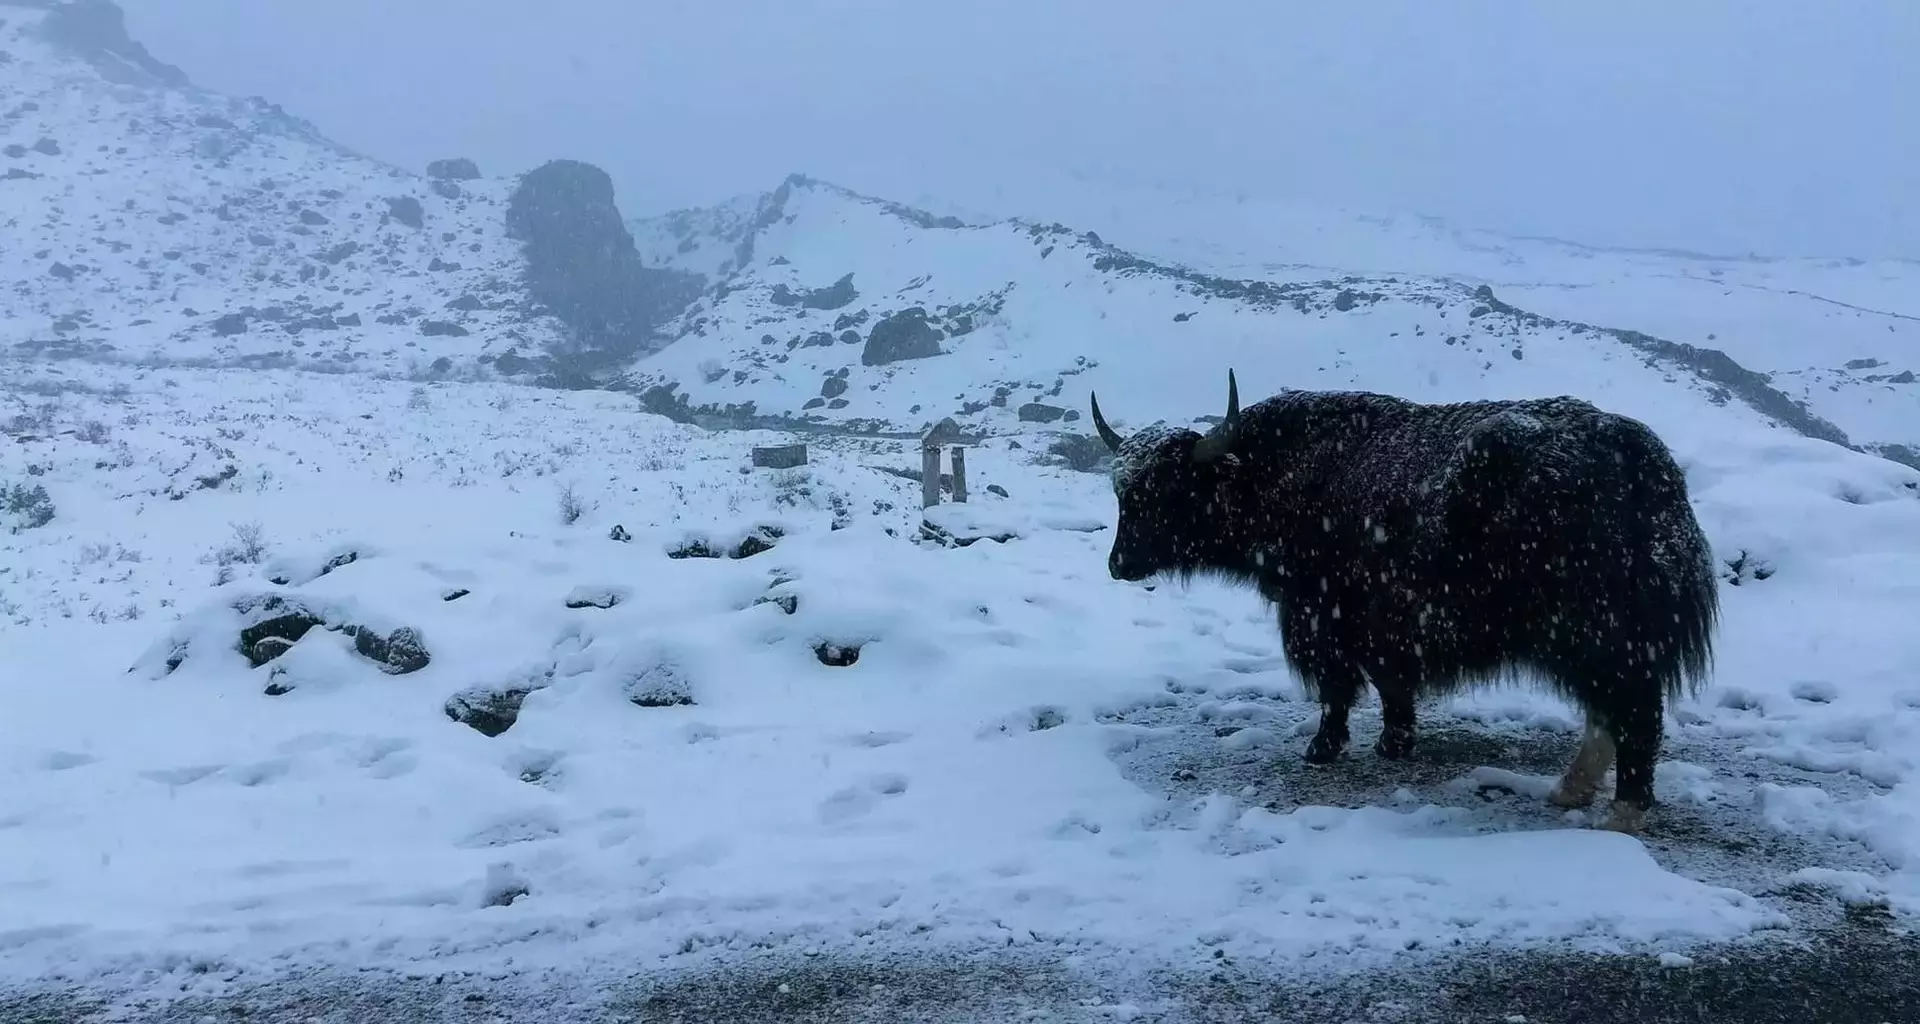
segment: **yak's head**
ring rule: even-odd
[[[1230,370],[1227,417],[1206,436],[1189,429],[1150,427],[1124,439],[1105,421],[1095,397],[1090,395],[1092,418],[1100,437],[1114,454],[1112,477],[1118,504],[1118,520],[1109,560],[1111,577],[1135,582],[1163,571],[1192,572],[1225,567],[1232,560],[1231,497],[1241,464],[1232,451],[1240,427],[1237,384]]]

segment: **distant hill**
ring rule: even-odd
[[[1434,225],[1295,215],[1293,223],[1331,254],[1365,267],[1399,244],[1414,272],[1348,271],[1258,252],[1256,239],[1238,256],[1154,229],[1147,214],[1119,217],[1137,234],[1192,257],[1185,262],[1142,255],[1091,232],[1015,219],[977,223],[931,213],[796,174],[769,194],[632,222],[644,258],[705,275],[717,283],[670,328],[677,340],[638,365],[629,383],[651,393],[656,407],[714,414],[792,417],[867,429],[914,430],[950,414],[979,430],[1075,429],[1092,388],[1113,417],[1132,423],[1219,415],[1227,367],[1235,367],[1249,396],[1291,387],[1381,390],[1434,400],[1565,392],[1658,420],[1675,410],[1704,406],[1913,462],[1920,439],[1920,386],[1895,369],[1920,338],[1895,316],[1879,359],[1795,369],[1794,355],[1734,337],[1720,345],[1672,340],[1587,314],[1551,284],[1492,285],[1485,276],[1498,265],[1522,269],[1543,262],[1571,280],[1570,260],[1620,270],[1613,290],[1625,296],[1660,294],[1662,276],[1696,264],[1693,256],[1577,253],[1562,245],[1450,232]],[[1778,292],[1742,294],[1758,310],[1777,304]],[[1771,358],[1768,373],[1743,363],[1748,353]],[[1441,275],[1450,251],[1467,274]],[[1531,256],[1495,255],[1496,242]]]
[[[1573,392],[1656,421],[1675,410],[1707,408],[1920,464],[1920,266],[1765,260],[1604,250],[1455,229],[1435,222],[1194,195],[1078,189],[1031,199],[1058,210],[1036,219],[942,215],[795,174],[768,193],[660,216],[622,216],[604,171],[562,159],[500,179],[457,157],[413,173],[350,151],[270,102],[211,94],[127,36],[118,8],[105,0],[0,0],[0,279],[6,280],[0,350],[17,356],[262,367],[630,388],[670,416],[910,432],[951,415],[972,431],[1077,432],[1091,388],[1121,423],[1217,415],[1230,365],[1250,398],[1288,387],[1376,389],[1430,399]]]

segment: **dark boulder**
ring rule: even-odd
[[[39,29],[45,38],[88,60],[111,81],[124,84],[159,84],[181,88],[189,84],[187,76],[178,68],[159,61],[127,34],[123,10],[110,0],[70,0],[62,4],[50,4]]]
[[[475,687],[455,694],[446,701],[443,710],[449,719],[469,726],[488,738],[501,735],[515,724],[525,698],[537,687],[530,685],[517,685],[495,689]]]
[[[846,667],[855,664],[859,658],[862,644],[842,644],[823,640],[814,644],[813,648],[816,658],[824,665],[831,667]]]
[[[694,705],[693,687],[685,671],[673,662],[665,661],[648,666],[622,682],[623,693],[628,701],[639,707],[665,707]]]
[[[853,273],[844,275],[832,285],[824,288],[808,289],[796,292],[784,284],[775,285],[769,298],[774,304],[788,307],[797,306],[805,308],[826,311],[843,308],[857,299],[858,294],[853,285]]]
[[[743,559],[773,549],[776,543],[785,533],[781,528],[770,525],[761,525],[756,527],[730,549],[703,537],[694,537],[667,552],[669,558],[679,559],[694,558],[720,558]]]
[[[873,327],[862,351],[861,360],[863,365],[884,365],[903,360],[926,358],[944,354],[939,344],[943,334],[929,323],[925,308],[911,307],[880,319]]]
[[[616,206],[611,178],[597,166],[573,160],[553,160],[521,176],[509,202],[505,221],[509,236],[520,242],[526,262],[525,283],[533,298],[569,327],[583,350],[576,358],[605,363],[629,358],[645,348],[656,327],[685,310],[699,295],[705,279],[694,274],[644,266]]]
[[[368,628],[348,626],[343,630],[352,632],[356,651],[379,665],[382,671],[395,675],[411,673],[427,667],[432,659],[417,631],[409,627],[399,627],[383,638]]]
[[[1069,411],[1061,407],[1037,402],[1030,402],[1022,405],[1017,411],[1018,419],[1023,422],[1049,423],[1062,419]]]
[[[317,255],[316,259],[327,265],[336,265],[357,253],[360,248],[359,242],[348,240],[330,247]]]
[[[429,178],[437,180],[450,180],[455,181],[474,180],[481,177],[480,171],[475,162],[468,158],[448,158],[431,161],[427,166],[426,173]]]
[[[242,629],[238,639],[238,648],[254,667],[260,667],[282,655],[313,628],[326,626],[323,619],[315,613],[294,605],[287,605],[284,612],[262,620]]]
[[[410,196],[387,198],[389,215],[396,221],[415,229],[421,229],[424,224],[424,211],[419,199]]]

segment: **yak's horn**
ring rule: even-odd
[[[1103,416],[1098,405],[1096,396],[1090,391],[1091,414],[1093,421],[1100,437],[1110,450],[1118,451],[1124,439],[1109,425]]]
[[[1229,391],[1227,412],[1223,421],[1199,441],[1194,448],[1194,459],[1198,462],[1210,462],[1229,451],[1236,440],[1239,427],[1239,402],[1234,372],[1229,369]]]

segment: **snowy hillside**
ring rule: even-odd
[[[528,316],[519,245],[506,236],[504,212],[511,181],[471,178],[457,160],[432,180],[348,152],[265,100],[236,100],[201,91],[119,33],[112,5],[44,8],[0,0],[0,267],[6,285],[0,347],[18,352],[214,365],[298,366],[350,372],[421,373],[467,371],[510,351],[537,356],[557,333],[552,318]]]
[[[981,431],[1077,420],[1089,388],[1109,396],[1116,417],[1137,423],[1218,414],[1225,367],[1235,366],[1253,395],[1285,388],[1362,388],[1433,400],[1571,392],[1654,421],[1678,406],[1724,405],[1735,418],[1762,417],[1798,432],[1919,460],[1898,446],[1920,445],[1920,387],[1902,367],[1920,367],[1920,322],[1904,318],[1890,284],[1879,296],[1897,312],[1873,315],[1754,284],[1717,302],[1691,301],[1706,291],[1734,292],[1735,284],[1692,284],[1687,256],[1578,255],[1570,247],[1511,241],[1496,255],[1486,238],[1385,222],[1295,215],[1262,228],[1300,231],[1289,248],[1262,252],[1257,219],[1230,225],[1181,205],[1168,216],[1194,214],[1189,233],[1224,227],[1221,243],[1204,245],[1141,212],[1117,218],[1154,258],[1115,245],[1097,234],[1019,220],[974,222],[933,214],[797,176],[767,196],[633,224],[641,248],[653,259],[726,280],[682,318],[677,342],[636,369],[640,386],[672,385],[691,408],[751,405],[754,412],[913,430],[949,414]],[[1819,281],[1808,267],[1738,271],[1757,281],[1807,272],[1806,286],[1866,285],[1864,270],[1845,282]],[[1387,263],[1389,249],[1404,242],[1400,263]]]
[[[1843,921],[1920,913],[1920,636],[1909,627],[1920,569],[1920,473],[1726,414],[1667,417],[1726,582],[1717,679],[1701,699],[1676,706],[1658,781],[1663,810],[1643,839],[1601,832],[1542,798],[1577,741],[1573,709],[1528,691],[1486,691],[1423,706],[1420,756],[1390,765],[1360,750],[1329,771],[1298,762],[1318,713],[1283,666],[1269,612],[1240,590],[1115,584],[1104,568],[1114,501],[1103,478],[1039,465],[1009,437],[973,451],[973,502],[934,513],[967,547],[923,543],[910,442],[816,436],[803,470],[749,470],[746,449],[784,435],[709,431],[638,413],[633,395],[259,371],[14,363],[0,388],[0,478],[16,532],[0,535],[0,790],[1,988],[60,983],[172,1000],[337,969],[573,979],[590,1002],[629,972],[734,971],[739,963],[1055,962],[1148,1007],[1154,978],[1299,977],[1447,964],[1464,952],[1590,950],[1676,969],[1736,941],[1814,940]]]
[[[1224,276],[1305,282],[1344,274],[1436,277],[1494,289],[1503,299],[1546,316],[1635,329],[1664,339],[1723,351],[1748,368],[1771,376],[1771,385],[1863,439],[1913,438],[1920,407],[1920,265],[1910,261],[1719,256],[1688,252],[1604,249],[1553,239],[1511,237],[1422,217],[1365,215],[1304,204],[1162,189],[1128,189],[1082,182],[1029,182],[1019,212],[1064,220],[1120,244]]]

